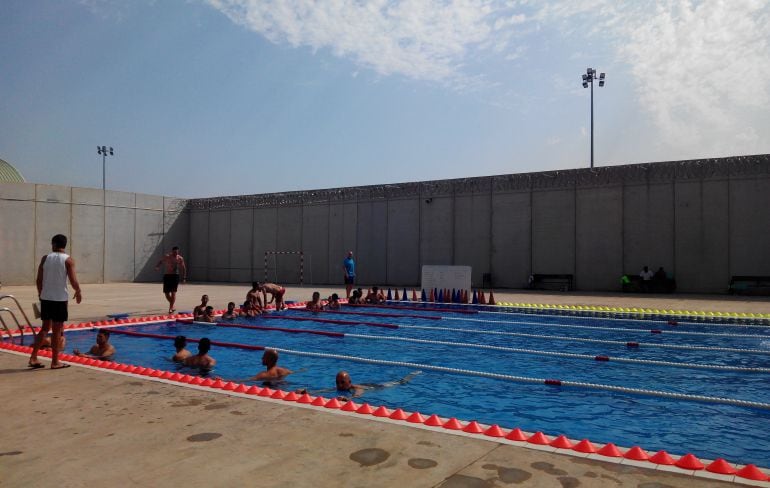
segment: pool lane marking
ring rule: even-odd
[[[403,367],[462,375],[483,377],[532,384],[543,384],[551,386],[568,386],[636,394],[644,396],[652,396],[710,403],[726,404],[770,410],[770,403],[756,402],[746,400],[669,392],[658,390],[651,390],[625,387],[595,383],[568,381],[512,375],[408,362],[374,359],[353,356],[295,350],[277,347],[262,346],[225,342],[211,341],[212,345],[223,347],[238,348],[250,350],[257,350],[274,349],[279,352],[301,356],[344,360],[369,364]],[[145,337],[169,340],[173,340],[176,336],[115,330],[113,329],[112,333],[138,337]],[[200,339],[188,338],[188,342],[199,342]]]
[[[301,333],[321,335],[339,338],[352,338],[366,340],[396,341],[423,344],[432,344],[453,347],[473,348],[515,353],[576,359],[591,359],[602,362],[610,361],[623,363],[686,368],[707,369],[719,371],[730,371],[752,373],[770,373],[770,368],[731,366],[697,363],[689,363],[655,360],[616,357],[601,355],[571,353],[522,348],[517,348],[484,344],[399,337],[388,335],[374,335],[347,333],[319,331],[308,329],[297,329],[259,326],[233,323],[223,323],[219,322],[215,325],[226,327],[254,330],[275,331],[294,334]]]
[[[267,319],[278,319],[298,321],[306,321],[344,325],[360,325],[394,329],[399,328],[399,325],[386,323],[372,322],[354,320],[332,319],[325,319],[314,317],[295,317],[284,315],[262,315],[258,318]]]
[[[549,339],[621,345],[628,347],[655,347],[685,350],[699,350],[742,353],[750,353],[770,355],[770,350],[756,349],[748,349],[710,346],[682,345],[651,343],[607,340],[584,338],[576,338],[565,336],[553,336],[541,334],[532,334],[504,331],[491,331],[479,329],[468,329],[449,327],[378,323],[324,319],[311,317],[269,316],[264,316],[260,318],[270,318],[274,319],[283,318],[287,320],[306,321],[314,321],[324,323],[332,323],[344,325],[368,325],[391,328],[416,329],[470,333],[486,335],[499,335],[521,337]],[[534,325],[540,325],[540,322],[504,322],[500,321],[495,323]],[[651,332],[651,330],[615,328],[608,328],[608,330],[616,331],[625,330]],[[442,317],[451,320],[482,320],[480,319],[454,318]],[[404,317],[415,318],[424,318],[420,316],[403,314]],[[561,324],[551,324],[558,326],[564,326]],[[589,326],[576,326],[580,328]],[[763,336],[769,339],[770,336]]]
[[[325,310],[317,311],[313,311],[299,308],[289,309],[294,312],[316,313],[333,314],[355,315],[394,318],[417,318],[425,320],[440,320],[444,317],[436,315],[422,315],[391,313],[366,312],[360,311]]]
[[[425,311],[442,312],[466,314],[477,314],[480,312],[476,310],[464,310],[447,308],[433,307],[424,307],[392,305],[374,304],[361,304],[355,305],[347,304],[344,306],[351,308],[374,308],[395,309],[404,310]]]
[[[701,332],[664,330],[658,329],[646,329],[615,327],[593,326],[584,325],[568,324],[547,323],[523,321],[505,321],[481,319],[446,317],[442,317],[446,320],[465,321],[473,322],[536,326],[548,327],[577,328],[581,329],[602,330],[617,332],[649,333],[658,334],[691,335],[698,336],[723,337],[734,337],[755,338],[770,339],[770,335],[766,334],[742,334]]]
[[[563,318],[590,321],[595,321],[599,320],[604,321],[636,322],[647,323],[658,323],[671,326],[668,319],[642,319],[626,317],[607,317],[585,316],[575,316],[564,314],[542,313],[510,312],[494,311],[480,311],[479,314],[487,314],[515,316],[524,316],[528,317],[537,316],[555,318]],[[751,328],[770,329],[770,325],[760,324],[738,324],[724,323],[702,322],[687,320],[676,320],[676,325],[680,326],[717,327]],[[605,313],[615,313],[613,312],[602,312]]]

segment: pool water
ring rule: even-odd
[[[282,352],[278,364],[295,371],[279,388],[288,391],[305,388],[311,393],[334,397],[335,374],[341,369],[348,370],[355,384],[380,384],[397,380],[420,370],[408,383],[366,391],[357,402],[486,423],[578,439],[587,438],[598,443],[612,442],[627,447],[638,445],[649,451],[666,450],[677,455],[692,452],[699,457],[768,466],[770,459],[770,410],[567,386],[551,386],[387,364],[369,364],[344,357],[445,367],[525,377],[545,378],[770,403],[770,326],[715,322],[695,323],[559,315],[494,312],[471,308],[472,312],[342,307],[342,313],[290,310],[254,319],[238,318],[234,323],[253,326],[345,333],[339,337],[172,322],[124,327],[119,330],[201,338],[311,353],[325,353],[335,357],[315,357]],[[192,372],[171,362],[174,341],[113,334],[111,340],[118,350],[115,361],[166,370]],[[218,363],[210,375],[243,383],[262,369],[261,351],[213,346],[211,353]],[[94,341],[95,331],[67,332],[68,348],[86,350]],[[595,361],[596,355],[687,364],[670,365]],[[730,366],[756,369],[744,372],[690,367],[691,363],[710,366]],[[586,358],[552,355],[547,353],[590,355]],[[404,341],[399,339],[452,342],[456,344]],[[701,349],[654,347],[658,346],[693,346]],[[639,348],[626,347],[625,342],[640,342]],[[569,339],[590,339],[607,342],[584,342]],[[497,346],[506,350],[489,349],[485,346]],[[195,343],[187,347],[195,353]]]

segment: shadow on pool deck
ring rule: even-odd
[[[26,369],[27,357],[2,351],[0,355],[0,389],[3,398],[0,437],[0,483],[4,487],[72,487],[95,483],[108,486],[172,486],[195,483],[217,486],[491,487],[496,486],[549,487],[703,487],[732,486],[721,482],[499,444],[493,442],[379,422],[204,391],[78,367],[59,371]],[[85,285],[83,305],[71,307],[73,321],[103,317],[107,312],[161,312],[165,304],[157,284]],[[182,287],[179,309],[193,308],[202,293],[208,293],[218,307],[245,295],[246,285],[199,284]],[[528,295],[526,300],[500,294],[500,300],[536,303],[590,303],[634,305],[629,296]],[[691,309],[731,310],[725,306],[740,305],[738,300],[686,303]],[[1,293],[13,293],[28,305],[35,295],[33,287],[4,287]],[[301,299],[315,288],[289,289],[289,299]],[[751,302],[755,309],[742,311],[770,312],[769,302]]]

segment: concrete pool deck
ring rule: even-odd
[[[628,486],[650,488],[698,486],[703,487],[736,486],[724,482],[500,444],[495,442],[301,408],[289,403],[265,402],[74,366],[60,371],[26,369],[26,357],[4,351],[0,356],[0,393],[3,400],[0,433],[0,486],[74,487],[95,483],[110,486],[175,486],[200,482],[210,486],[490,487],[495,486],[552,487],[587,487]],[[719,296],[587,294],[581,293],[513,293],[494,291],[498,301],[573,304],[770,313],[770,299]],[[71,306],[71,323],[102,318],[109,313],[160,314],[166,310],[159,284],[128,284],[84,285],[84,303]],[[190,310],[205,292],[217,308],[242,300],[249,286],[205,283],[185,285],[180,291],[178,310]],[[16,295],[31,316],[30,303],[37,297],[33,286],[3,287],[0,293]],[[325,297],[339,288],[289,287],[286,299],[305,300],[317,288]],[[770,482],[758,482],[758,486],[770,486]]]

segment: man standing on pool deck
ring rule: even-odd
[[[34,346],[28,362],[29,368],[40,368],[44,367],[37,359],[37,353],[48,332],[52,327],[51,349],[52,353],[51,369],[60,369],[70,366],[59,362],[59,351],[64,323],[68,318],[68,297],[67,282],[68,278],[75,291],[74,297],[78,305],[82,300],[82,296],[80,286],[76,276],[74,260],[64,252],[67,242],[66,236],[57,233],[52,239],[52,252],[43,257],[38,268],[36,283],[41,305],[41,317],[43,324],[35,339]]]
[[[346,298],[350,298],[351,291],[355,282],[355,262],[353,258],[353,252],[352,250],[348,252],[347,257],[343,261],[343,267],[345,271],[345,275],[344,279],[346,286]]]
[[[178,286],[180,282],[180,270],[181,272],[181,281],[183,284],[186,280],[186,266],[183,258],[179,253],[179,246],[173,246],[171,253],[165,255],[158,263],[154,269],[160,270],[161,265],[164,265],[163,290],[165,296],[169,304],[169,313],[175,313],[174,307]]]

